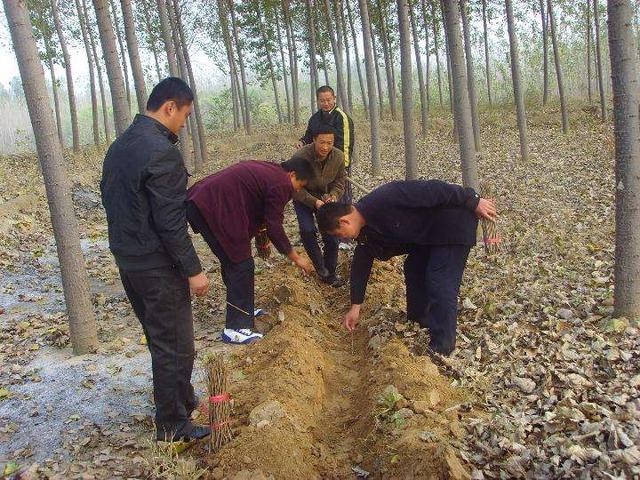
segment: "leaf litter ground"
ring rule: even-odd
[[[195,304],[197,351],[222,350],[228,354],[234,401],[234,440],[215,456],[198,447],[180,456],[185,463],[158,462],[149,443],[152,413],[149,362],[139,327],[126,301],[105,243],[106,233],[97,190],[102,152],[94,149],[69,161],[102,345],[96,356],[71,357],[55,252],[39,173],[32,157],[7,157],[0,168],[0,221],[2,278],[0,424],[0,461],[4,472],[25,468],[33,478],[119,478],[153,476],[194,478],[202,468],[209,478],[393,478],[632,478],[640,474],[639,344],[636,319],[612,319],[614,205],[613,146],[611,126],[599,124],[590,111],[572,110],[573,131],[564,137],[557,126],[558,112],[551,109],[530,114],[531,159],[526,165],[517,159],[517,134],[511,114],[501,110],[483,111],[483,149],[479,159],[480,178],[490,183],[500,206],[501,254],[488,260],[480,246],[472,252],[461,291],[458,344],[455,355],[437,368],[423,355],[427,333],[404,321],[404,294],[401,259],[375,266],[361,328],[352,338],[339,324],[348,303],[347,290],[335,291],[301,275],[281,260],[257,261],[257,296],[269,312],[260,325],[270,333],[255,346],[230,349],[217,342],[223,311],[216,263],[198,236],[195,243],[215,282],[212,296]],[[216,134],[210,140],[211,157],[206,172],[247,157],[280,161],[289,154],[296,135],[287,127],[229,141],[228,135]],[[427,140],[418,139],[421,177],[460,182],[457,151],[448,122],[435,118]],[[360,129],[355,177],[369,188],[404,175],[401,124],[386,121],[382,141],[383,177],[372,178],[363,162],[368,146],[368,132]],[[285,227],[297,239],[295,218],[289,209]],[[196,372],[197,389],[204,392],[202,372]],[[341,268],[346,275],[349,258],[343,257]]]

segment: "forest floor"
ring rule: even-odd
[[[598,123],[595,111],[573,108],[571,134],[560,133],[559,112],[552,107],[529,112],[530,161],[519,162],[515,115],[501,108],[482,112],[482,153],[479,157],[479,176],[491,186],[499,205],[500,254],[489,258],[480,244],[471,253],[461,292],[457,351],[444,365],[436,366],[423,353],[428,333],[405,321],[402,258],[376,264],[368,292],[362,322],[354,336],[343,331],[340,319],[348,307],[348,289],[334,290],[300,273],[280,257],[257,261],[256,285],[259,304],[270,313],[260,324],[269,331],[264,340],[249,347],[228,347],[217,339],[223,324],[223,290],[216,261],[198,235],[194,242],[214,284],[208,298],[193,300],[198,358],[207,352],[224,351],[228,362],[234,406],[234,439],[217,454],[210,454],[202,443],[175,457],[151,443],[153,408],[149,357],[140,328],[126,300],[106,242],[106,228],[98,191],[103,150],[92,150],[67,158],[99,329],[100,347],[96,355],[72,357],[55,250],[42,183],[34,156],[3,157],[0,170],[0,476],[22,472],[22,478],[227,478],[231,479],[300,478],[637,478],[640,474],[640,342],[637,319],[612,318],[614,213],[613,133],[610,125]],[[251,136],[216,133],[210,137],[210,159],[198,177],[245,158],[279,161],[289,156],[300,130],[290,126],[258,130]],[[434,117],[427,139],[418,138],[420,176],[460,183],[459,157],[449,121]],[[384,121],[382,143],[383,176],[373,178],[367,173],[368,130],[358,128],[358,159],[353,176],[369,188],[404,175],[401,122]],[[204,373],[197,359],[194,380],[197,392],[204,393]],[[288,207],[285,226],[292,239],[297,239],[295,218]],[[347,275],[349,256],[343,252],[340,269]]]

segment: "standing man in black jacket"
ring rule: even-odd
[[[477,218],[496,219],[495,202],[481,198],[474,190],[436,180],[393,181],[377,188],[359,200],[355,205],[328,203],[321,207],[317,219],[321,231],[357,240],[358,245],[355,250],[351,268],[351,308],[344,318],[344,325],[351,332],[357,325],[369,277],[374,259],[387,260],[393,256],[408,254],[404,264],[407,302],[407,318],[429,329],[431,338],[429,347],[432,351],[445,355],[451,354],[455,347],[457,315],[457,297],[470,248],[476,244]]]
[[[187,172],[180,152],[176,145],[177,137],[192,109],[193,93],[187,84],[179,78],[169,77],[155,86],[149,97],[145,114],[138,114],[130,126],[110,147],[105,157],[101,184],[102,200],[107,216],[110,248],[118,265],[123,286],[135,313],[141,323],[151,355],[156,415],[157,440],[173,441],[204,437],[210,434],[209,428],[191,424],[190,414],[198,405],[191,382],[195,353],[190,293],[204,296],[210,287],[187,231],[186,202]]]
[[[304,136],[300,138],[296,146],[299,149],[314,142],[314,132],[316,132],[331,127],[335,134],[334,142],[333,146],[343,152],[346,175],[350,177],[354,146],[354,127],[352,119],[343,110],[336,106],[336,96],[334,90],[329,86],[325,85],[318,88],[316,92],[317,100],[320,109],[310,117]],[[345,203],[350,203],[352,199],[352,194],[350,182],[346,182],[345,189],[342,198],[337,200]]]

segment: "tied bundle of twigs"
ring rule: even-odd
[[[255,238],[255,243],[257,251],[259,257],[266,260],[270,256],[271,252],[271,246],[270,240],[267,234],[266,226],[263,225],[258,231]]]
[[[483,218],[481,221],[482,234],[485,251],[488,256],[493,256],[499,252],[501,239],[498,235],[496,222],[491,221]],[[481,185],[481,197],[486,198],[492,198],[493,193],[490,185],[485,183]]]
[[[227,371],[221,352],[208,357],[205,362],[207,373],[207,385],[209,405],[209,423],[211,427],[210,446],[212,452],[218,451],[221,447],[232,439],[232,435],[230,423],[231,415],[230,395],[227,391]]]

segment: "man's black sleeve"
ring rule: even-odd
[[[190,277],[196,275],[202,271],[201,265],[187,230],[186,207],[186,195],[187,173],[180,154],[176,147],[172,147],[165,155],[150,163],[148,170],[149,176],[144,184],[148,195],[154,225],[164,247],[185,277]]]
[[[351,266],[350,279],[350,288],[351,304],[362,304],[364,301],[367,285],[370,275],[373,263],[374,257],[370,249],[367,245],[358,245],[355,250]]]
[[[309,119],[306,130],[304,134],[299,140],[303,142],[305,145],[309,144],[313,142],[313,134],[311,124],[312,124],[313,116]]]

